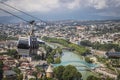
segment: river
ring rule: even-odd
[[[61,57],[61,63],[59,64],[53,64],[54,68],[55,67],[62,65],[64,66],[68,65],[72,65],[76,67],[79,72],[81,72],[83,80],[86,80],[87,76],[91,75],[95,75],[91,72],[92,71],[90,70],[94,68],[98,66],[95,64],[90,64],[85,61],[82,56],[79,55],[74,52],[69,51],[67,50],[63,50],[63,53]],[[49,46],[53,47],[51,48],[55,48],[59,45],[57,43],[57,45],[52,43],[50,44],[49,42]]]

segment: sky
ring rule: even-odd
[[[39,18],[43,20],[75,20],[97,20],[120,19],[120,0],[0,0],[14,7],[30,14]],[[25,15],[0,3],[0,8],[4,9],[17,15],[28,20],[32,18]],[[0,22],[6,21],[6,22],[18,20],[16,18],[4,12],[0,11]]]

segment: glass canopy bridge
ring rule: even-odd
[[[71,65],[75,66],[79,71],[90,71],[96,68],[97,67],[99,66],[95,64],[85,63],[87,62],[80,60],[82,61],[73,61],[69,60],[71,61],[64,61],[60,64],[53,64],[54,68],[55,67],[62,65],[64,66]]]

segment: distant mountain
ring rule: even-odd
[[[0,16],[0,23],[14,23],[21,22],[21,20],[19,19],[17,19],[13,16]]]
[[[65,26],[74,25],[72,26],[77,25],[82,25],[86,24],[84,25],[95,24],[99,24],[103,23],[101,24],[107,23],[116,22],[120,22],[119,18],[118,20],[66,20],[52,21],[36,21],[37,25],[47,25],[45,24],[50,25],[61,25]],[[13,16],[4,16],[0,17],[0,23],[19,23],[24,22],[24,21],[17,18]],[[23,18],[28,21],[34,20],[31,18],[29,18],[25,16],[20,16]]]
[[[51,21],[51,23],[53,23],[57,25],[61,25],[65,26],[70,25],[72,26],[77,25],[85,25],[98,24],[104,24],[114,22],[120,22],[120,20],[62,20],[58,21]]]

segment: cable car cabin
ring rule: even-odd
[[[20,37],[18,41],[18,45],[17,46],[19,55],[21,56],[19,57],[25,58],[29,57],[30,49],[30,41],[28,37]]]
[[[30,39],[30,53],[33,54],[37,54],[37,51],[39,47],[39,44],[37,40],[37,37],[31,36]]]
[[[20,37],[18,43],[18,49],[29,49],[30,47],[29,41],[28,38],[24,37]]]
[[[18,47],[17,45],[18,49],[18,52],[20,56],[27,57],[32,54],[37,54],[37,51],[39,47],[39,44],[37,40],[37,37],[29,36],[31,37],[20,37],[18,41]]]

